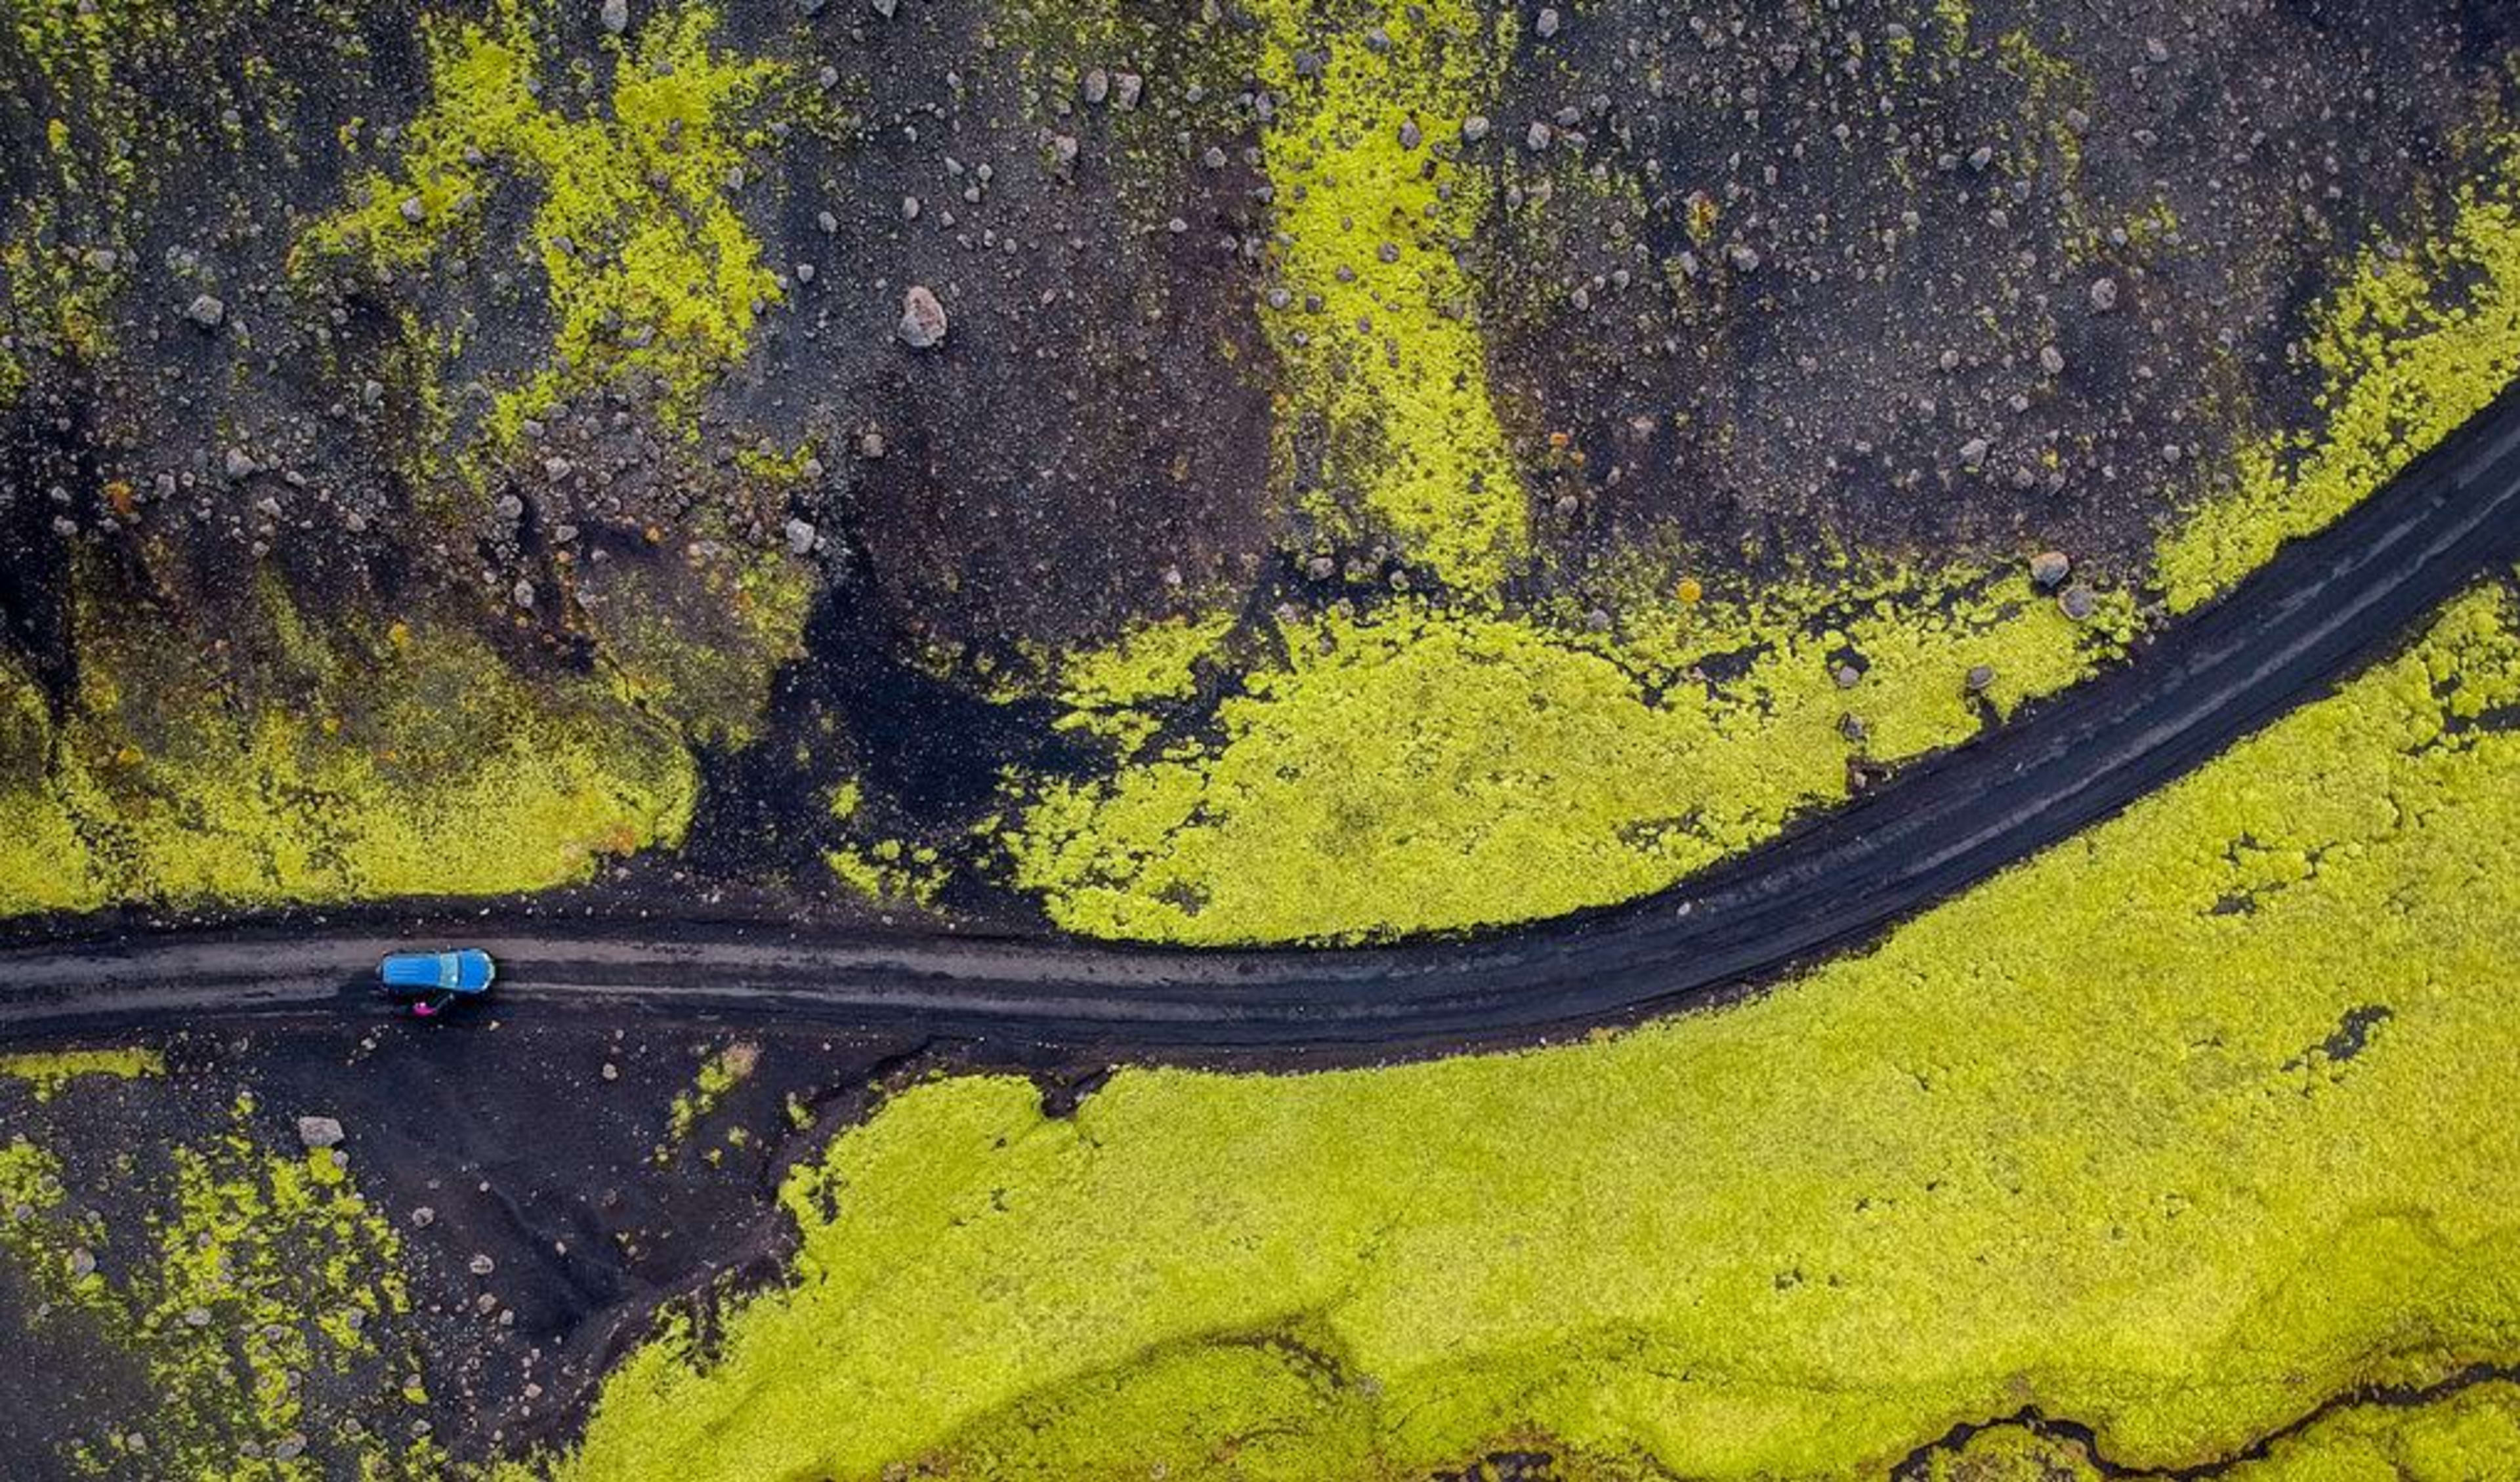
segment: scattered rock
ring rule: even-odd
[[[871,0],[872,8],[879,18],[890,21],[896,13],[898,0]]]
[[[1088,105],[1099,106],[1104,103],[1108,97],[1110,89],[1110,76],[1102,67],[1093,67],[1085,73],[1082,84],[1082,97]]]
[[[1756,272],[1762,264],[1762,257],[1755,249],[1745,245],[1736,244],[1728,249],[1728,259],[1735,270],[1742,273]]]
[[[94,1273],[96,1266],[95,1257],[89,1249],[83,1246],[72,1249],[68,1258],[68,1267],[74,1279],[82,1279]]]
[[[870,430],[861,435],[859,449],[861,456],[869,460],[882,460],[888,448],[880,431]]]
[[[2052,343],[2042,348],[2039,355],[2040,364],[2044,372],[2050,377],[2060,376],[2066,368],[2067,363],[2060,349]]]
[[[816,528],[812,523],[801,518],[790,517],[786,523],[784,531],[788,549],[793,554],[800,556],[810,553],[814,546],[817,536]]]
[[[223,469],[228,478],[241,481],[251,476],[258,470],[255,460],[243,449],[231,447],[223,456]]]
[[[1488,136],[1493,126],[1491,120],[1484,115],[1473,114],[1464,119],[1461,127],[1461,136],[1463,144],[1477,144]]]
[[[1974,437],[1965,442],[1959,450],[1959,460],[1964,469],[1973,472],[1981,470],[1992,448],[1989,440],[1983,437]]]
[[[514,584],[510,594],[516,606],[521,608],[531,608],[536,603],[536,589],[531,581],[520,578]]]
[[[1854,688],[1861,682],[1862,672],[1851,664],[1841,664],[1833,671],[1833,681],[1840,690],[1848,690]]]
[[[426,1229],[434,1223],[435,1213],[431,1206],[423,1205],[414,1208],[409,1217],[414,1228]]]
[[[620,35],[626,31],[630,20],[626,0],[603,0],[601,11],[601,22],[605,29],[611,34]]]
[[[2167,43],[2158,36],[2145,38],[2144,46],[2147,59],[2155,65],[2167,63],[2170,59],[2171,54]]]
[[[405,198],[399,204],[399,213],[406,222],[416,225],[423,223],[427,217],[427,208],[421,198],[415,195]]]
[[[197,325],[205,328],[215,328],[223,322],[226,310],[222,299],[207,293],[202,293],[193,299],[185,311],[187,318]]]
[[[2058,606],[2066,616],[2078,622],[2089,620],[2096,608],[2096,595],[2088,585],[2078,583],[2065,589],[2058,599]]]
[[[905,292],[903,312],[896,330],[901,340],[914,349],[928,349],[941,345],[948,332],[948,318],[943,306],[930,290],[922,285],[914,285]]]
[[[1134,110],[1142,99],[1144,88],[1144,78],[1139,74],[1132,72],[1119,72],[1112,77],[1112,100],[1116,107],[1124,111]]]
[[[1991,665],[1980,664],[1970,667],[1965,676],[1965,686],[1971,694],[1982,693],[1991,688],[1996,679],[1996,671]]]
[[[2071,571],[2071,561],[2062,552],[2047,551],[2034,556],[2029,564],[2029,574],[2035,586],[2044,591],[2052,591],[2065,582]]]
[[[1415,151],[1422,141],[1422,133],[1415,118],[1404,120],[1397,131],[1397,139],[1404,151]]]
[[[344,1130],[339,1120],[330,1117],[309,1115],[296,1118],[296,1131],[302,1145],[309,1149],[331,1148],[341,1143],[344,1137]]]
[[[485,1253],[476,1253],[470,1260],[469,1269],[473,1276],[485,1278],[493,1274],[496,1268],[496,1264],[492,1257]]]
[[[1553,8],[1543,8],[1539,13],[1535,25],[1535,33],[1543,40],[1553,38],[1559,31],[1561,22],[1559,13]]]
[[[2092,308],[2098,313],[2109,313],[2116,308],[2119,298],[2119,289],[2114,280],[2106,277],[2093,281],[2089,292]]]
[[[1526,135],[1526,145],[1528,150],[1534,153],[1546,152],[1552,138],[1552,130],[1547,122],[1535,119],[1529,125]]]

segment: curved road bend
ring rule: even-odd
[[[1186,951],[945,937],[885,940],[699,922],[652,939],[529,918],[451,917],[383,933],[284,923],[68,941],[0,953],[0,1036],[376,1009],[367,986],[377,955],[400,943],[476,940],[501,959],[503,1014],[574,1010],[789,1018],[1031,1046],[1176,1057],[1357,1058],[1387,1051],[1515,1041],[1699,1003],[1862,940],[2121,809],[2346,675],[2481,574],[2520,557],[2520,385],[2326,532],[2289,545],[2228,599],[2172,626],[2141,656],[1766,845],[1649,899],[1486,937],[1351,950]]]

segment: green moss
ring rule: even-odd
[[[1163,702],[1187,699],[1195,692],[1194,665],[1211,655],[1236,624],[1232,612],[1218,612],[1199,617],[1175,617],[1145,624],[1108,648],[1082,650],[1046,664],[1054,676],[1048,686],[1061,696],[1067,709],[1057,724],[1061,730],[1081,730],[1112,740],[1124,753],[1135,753],[1160,728],[1152,710]]]
[[[601,858],[681,838],[697,792],[693,758],[670,732],[627,709],[602,680],[556,675],[528,678],[465,629],[418,616],[375,635],[354,621],[321,633],[298,624],[275,589],[266,590],[259,634],[239,628],[228,645],[208,647],[136,609],[106,614],[83,577],[75,618],[82,659],[74,703],[57,725],[21,690],[15,710],[0,714],[45,762],[0,778],[0,817],[16,825],[0,834],[0,913],[84,908],[112,900],[246,905],[406,895],[504,893],[583,878]],[[255,641],[269,648],[266,664],[246,663],[240,653]]]
[[[952,877],[953,868],[938,848],[881,834],[878,825],[864,812],[864,789],[857,780],[849,777],[833,786],[828,809],[829,817],[842,829],[838,840],[825,852],[826,863],[837,878],[855,894],[876,904],[901,904],[923,908],[931,906]]]
[[[691,1088],[678,1094],[670,1105],[666,1141],[654,1150],[658,1162],[665,1160],[675,1148],[687,1142],[694,1128],[719,1106],[726,1095],[750,1077],[759,1062],[760,1047],[752,1042],[735,1042],[712,1053],[703,1059]]]
[[[1871,1477],[1958,1423],[2036,1410],[2090,1425],[2114,1463],[2168,1468],[2229,1456],[2363,1382],[2419,1383],[2520,1349],[2520,1125],[2507,1114],[2520,1002],[2499,988],[2520,911],[2520,734],[2497,722],[2520,704],[2513,605],[2496,591],[2456,603],[2421,644],[2113,821],[1902,928],[1878,948],[1743,1005],[1569,1048],[1293,1078],[1124,1069],[1067,1119],[1045,1117],[1032,1085],[1013,1077],[936,1080],[899,1096],[788,1188],[801,1238],[792,1282],[728,1317],[703,1363],[672,1332],[611,1375],[566,1479],[875,1477],[893,1464],[951,1475],[1119,1475],[1154,1453],[1176,1477],[1232,1474],[1245,1446],[1287,1458],[1309,1437],[1351,1475],[1416,1475],[1504,1434],[1544,1433],[1589,1457],[1638,1456],[1695,1479]]]
[[[379,1479],[442,1476],[445,1458],[430,1442],[397,1440],[408,1406],[390,1375],[410,1372],[416,1357],[392,1335],[410,1307],[395,1232],[359,1194],[337,1149],[292,1156],[266,1154],[247,1127],[253,1103],[241,1100],[232,1131],[168,1149],[164,1166],[142,1170],[154,1213],[145,1231],[118,1232],[77,1201],[62,1159],[22,1135],[0,1149],[0,1195],[16,1213],[0,1223],[0,1247],[50,1306],[37,1322],[73,1311],[141,1363],[149,1378],[145,1415],[100,1411],[63,1460],[75,1468],[202,1482],[311,1482],[341,1459],[354,1459],[360,1475]],[[365,1393],[343,1408],[316,1396]],[[118,1186],[135,1177],[127,1165],[112,1174]]]
[[[951,878],[951,870],[935,847],[891,838],[879,838],[871,842],[845,841],[826,850],[826,863],[839,880],[859,896],[877,903],[899,903],[924,908],[932,905]]]
[[[49,1100],[74,1079],[84,1076],[102,1076],[126,1080],[164,1074],[165,1062],[161,1052],[147,1048],[126,1048],[20,1053],[0,1055],[0,1076],[12,1077],[31,1085],[37,1100]]]
[[[2128,631],[2126,600],[2113,598],[2107,620],[2078,628],[2015,577],[1967,583],[1902,576],[1840,593],[1781,590],[1745,605],[1640,600],[1623,638],[1407,603],[1369,617],[1299,618],[1281,632],[1286,667],[1250,674],[1219,712],[1214,734],[1127,761],[1108,782],[1049,782],[1035,789],[1008,840],[1018,885],[1040,892],[1060,926],[1089,934],[1214,943],[1370,936],[1520,921],[1645,894],[1777,831],[1793,814],[1847,796],[1850,762],[1899,760],[1966,739],[1984,723],[1965,677],[1981,663],[1995,671],[1982,698],[1995,715],[2087,676]],[[1157,725],[1149,711],[1117,706],[1099,660],[1075,664],[1069,719],[1135,754]],[[1832,671],[1849,655],[1868,667],[1858,688],[1841,691]],[[1699,666],[1730,657],[1739,676],[1717,683]],[[1167,650],[1166,673],[1188,672]]]
[[[479,237],[488,203],[503,179],[519,179],[538,194],[528,241],[518,248],[540,267],[556,327],[542,366],[497,393],[488,421],[494,445],[511,441],[522,424],[567,395],[637,373],[661,384],[668,415],[688,414],[716,374],[747,353],[759,305],[782,295],[731,196],[748,146],[740,122],[786,74],[777,63],[728,60],[711,46],[716,13],[704,4],[681,4],[644,22],[633,48],[618,43],[608,116],[568,118],[535,96],[544,67],[536,18],[517,0],[502,0],[488,22],[426,17],[433,99],[408,128],[396,171],[363,178],[350,203],[308,230],[300,253],[350,256],[386,272],[420,267]]]
[[[1965,53],[1970,43],[1971,8],[1967,0],[1934,0],[1933,10],[1945,50],[1949,55],[1958,56]]]
[[[668,721],[694,743],[736,750],[755,739],[779,667],[803,653],[803,630],[817,587],[813,567],[783,553],[746,552],[715,539],[688,543],[681,556],[634,557],[577,568],[564,579],[575,618],[593,639],[624,700]]]
[[[2520,1384],[2490,1382],[2465,1387],[2447,1397],[2409,1406],[2368,1405],[2348,1408],[2273,1444],[2265,1458],[2231,1469],[2228,1482],[2479,1482],[2508,1474],[2520,1457]]]
[[[2239,450],[2236,488],[2204,504],[2166,536],[2158,552],[2158,578],[2173,610],[2188,610],[2224,591],[2263,562],[2285,541],[2320,528],[2351,508],[2489,403],[2520,371],[2520,138],[2496,142],[2494,168],[2455,192],[2446,232],[2411,252],[2395,256],[2366,251],[2316,317],[2308,350],[2320,380],[2316,427],[2267,433]]]
[[[2212,1471],[2226,1482],[2488,1482],[2509,1474],[2520,1456],[2520,1387],[2506,1381],[2489,1380],[2459,1386],[2436,1396],[2345,1405],[2270,1443],[2263,1454]],[[1976,1432],[1958,1447],[1933,1453],[1922,1471],[1926,1482],[2098,1482],[2105,1476],[2132,1482],[2173,1482],[2173,1473],[2118,1467],[2104,1471],[2081,1440],[2009,1423]]]
[[[1513,23],[1457,0],[1344,7],[1334,22],[1302,0],[1263,0],[1251,9],[1266,29],[1260,78],[1287,100],[1262,137],[1279,236],[1273,264],[1287,306],[1263,312],[1291,401],[1281,421],[1282,463],[1294,482],[1295,440],[1319,444],[1319,478],[1304,489],[1307,511],[1330,533],[1358,535],[1351,500],[1445,583],[1482,596],[1529,556],[1527,502],[1488,391],[1484,343],[1467,315],[1473,289],[1453,252],[1477,227],[1491,193],[1487,173],[1462,168],[1453,146],[1489,71],[1490,27]],[[1317,78],[1298,77],[1295,58],[1308,50],[1321,60]],[[1412,150],[1399,137],[1405,124],[1418,128],[1423,141]],[[1380,25],[1389,45],[1368,45],[1371,25]]]

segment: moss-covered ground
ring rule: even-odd
[[[86,656],[71,705],[56,719],[30,679],[0,666],[10,748],[0,772],[0,911],[76,910],[128,900],[188,907],[519,891],[584,878],[603,858],[680,839],[693,806],[695,763],[676,730],[639,711],[603,680],[527,672],[460,626],[419,615],[372,630],[310,625],[274,590],[252,611],[256,624],[207,647],[141,610],[104,612],[93,596],[79,607]]]
[[[578,885],[622,854],[683,852],[613,882],[682,874],[832,917],[982,915],[995,926],[1199,943],[1367,938],[1509,923],[1656,889],[2087,674],[2352,505],[2490,397],[2520,363],[2510,44],[2472,5],[2378,0],[2336,22],[2210,10],[2179,38],[2125,36],[2072,3],[1756,8],[1688,28],[1632,0],[1531,12],[1376,0],[1256,0],[1163,17],[1112,0],[932,0],[904,14],[674,1],[603,6],[18,0],[0,19],[0,913],[302,903]],[[946,341],[916,350],[896,331],[914,283],[948,310]],[[2019,577],[2048,551],[2072,558],[2059,591]]]
[[[343,253],[387,276],[479,245],[481,222],[505,174],[526,181],[537,200],[529,234],[546,286],[554,337],[541,365],[497,393],[488,430],[504,441],[569,393],[628,374],[649,374],[664,384],[666,413],[686,420],[705,383],[745,353],[762,304],[781,295],[781,279],[763,264],[760,245],[727,198],[744,160],[742,119],[782,78],[780,66],[723,55],[711,44],[718,17],[708,5],[680,5],[642,29],[635,46],[611,44],[614,83],[603,112],[593,118],[565,118],[542,102],[546,67],[541,33],[553,24],[540,6],[500,4],[488,21],[424,16],[432,86],[430,106],[406,127],[391,170],[370,170],[353,189],[355,202],[313,226],[301,243],[306,254]]]
[[[1962,581],[1949,573],[1721,602],[1646,596],[1625,636],[1410,603],[1282,624],[1269,636],[1284,665],[1247,673],[1219,708],[1214,731],[1146,745],[1148,710],[1115,703],[1090,664],[1069,691],[1066,724],[1116,734],[1131,751],[1110,781],[1048,786],[1011,835],[1016,882],[1043,893],[1055,921],[1082,934],[1222,943],[1379,935],[1510,922],[1643,895],[1774,833],[1797,812],[1844,799],[1876,767],[1966,740],[1991,718],[2074,682],[2119,652],[2133,617],[2123,595],[2077,624],[2016,573]]]
[[[1074,696],[1067,723],[1124,737],[1109,776],[1019,788],[1007,844],[1015,883],[1040,895],[1055,922],[1083,934],[1208,943],[1354,938],[1511,922],[1642,895],[1777,832],[1791,816],[1841,799],[1885,766],[1962,741],[2020,702],[2066,687],[2121,651],[2138,628],[2138,593],[2093,594],[2081,628],[2020,580],[1963,568],[1867,580],[1841,569],[1712,600],[1667,557],[1596,581],[1614,595],[1607,606],[1500,615],[1471,598],[1280,616],[1203,729],[1145,747],[1151,720],[1121,724],[1089,685]],[[2360,264],[2313,317],[2311,422],[2247,442],[2233,481],[2168,529],[2149,582],[2173,611],[2220,595],[2286,540],[2325,525],[2487,404],[2520,367],[2520,147],[2496,144],[2490,173],[2457,189],[2437,241]],[[1343,184],[1284,179],[1298,218],[1448,220],[1424,191],[1447,178],[1439,157],[1394,173],[1396,113],[1313,142],[1306,166]],[[1461,409],[1418,418],[1383,405],[1373,458],[1395,479],[1481,447],[1478,420]],[[1428,82],[1446,75],[1415,43],[1332,58],[1338,67]],[[1386,367],[1423,392],[1484,397],[1483,382],[1392,357]],[[1448,487],[1493,488],[1494,478],[1451,469]],[[1474,518],[1447,516],[1457,533],[1485,528]],[[1458,584],[1469,568],[1431,562]]]
[[[2113,1465],[2180,1468],[2234,1455],[2365,1383],[2422,1384],[2520,1351],[2514,1129],[2502,1106],[2520,1027],[2499,967],[2514,921],[2520,741],[2502,721],[2520,701],[2520,609],[2499,586],[2458,602],[2417,647],[2113,822],[1901,930],[1879,948],[1738,1008],[1566,1049],[1295,1079],[1127,1070],[1059,1121],[1022,1080],[949,1078],[905,1092],[788,1186],[801,1238],[792,1282],[727,1317],[702,1354],[673,1325],[608,1383],[581,1451],[553,1469],[566,1478],[874,1476],[902,1463],[968,1476],[1412,1475],[1534,1433],[1611,1475],[1858,1477],[1879,1472],[1958,1425],[2035,1410],[2088,1427]]]
[[[40,1100],[40,1116],[10,1105],[0,1157],[0,1259],[33,1299],[16,1342],[83,1367],[51,1382],[84,1394],[80,1415],[55,1418],[67,1435],[55,1460],[21,1453],[5,1460],[39,1476],[57,1459],[74,1475],[191,1482],[310,1482],[323,1477],[432,1479],[443,1474],[446,1456],[431,1438],[427,1390],[406,1326],[411,1310],[397,1233],[362,1193],[347,1155],[338,1147],[276,1150],[278,1131],[242,1096],[223,1117],[163,1147],[102,1147],[85,1121],[99,1107],[81,1099],[111,1094],[77,1076],[164,1073],[157,1051],[60,1052],[25,1071],[28,1087],[0,1090],[0,1101]],[[119,1389],[111,1376],[127,1366],[139,1382]]]

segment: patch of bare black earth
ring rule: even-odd
[[[2306,310],[2366,249],[2424,235],[2470,159],[2474,120],[2509,108],[2513,79],[2497,59],[2520,22],[2499,0],[2210,0],[2206,3],[1699,4],[1609,0],[1569,10],[1549,36],[1527,28],[1495,108],[1494,174],[1503,208],[1469,252],[1491,326],[1500,408],[1526,447],[1562,432],[1581,450],[1583,473],[1540,486],[1541,538],[1576,569],[1631,547],[1685,535],[1692,554],[1761,568],[1848,548],[1932,557],[2064,547],[2085,570],[2140,582],[2159,522],[2213,491],[2235,439],[2256,427],[2307,424],[2318,374],[2295,341]]]
[[[928,1066],[923,1043],[752,1028],[714,1033],[689,1025],[504,1026],[488,1018],[441,1027],[401,1020],[259,1029],[253,1036],[186,1035],[167,1044],[168,1076],[126,1082],[82,1079],[43,1104],[6,1084],[15,1129],[61,1158],[69,1206],[103,1221],[96,1268],[113,1280],[148,1260],[163,1220],[166,1149],[243,1134],[267,1157],[302,1158],[299,1117],[334,1120],[357,1190],[397,1232],[411,1312],[378,1320],[376,1363],[301,1373],[302,1431],[321,1445],[346,1417],[400,1443],[423,1434],[461,1463],[567,1441],[610,1364],[651,1335],[660,1303],[690,1317],[702,1345],[724,1301],[781,1279],[792,1231],[775,1197],[786,1167],[869,1111],[873,1096]],[[139,1428],[165,1435],[169,1388],[152,1377],[153,1347],[47,1301],[19,1261],[0,1255],[0,1322],[12,1335],[20,1377],[0,1389],[0,1459],[12,1479],[68,1478],[64,1446]],[[698,1072],[713,1056],[743,1067],[732,1087],[704,1096]],[[411,1363],[428,1402],[401,1395]],[[147,1475],[145,1459],[128,1459],[119,1475]]]

